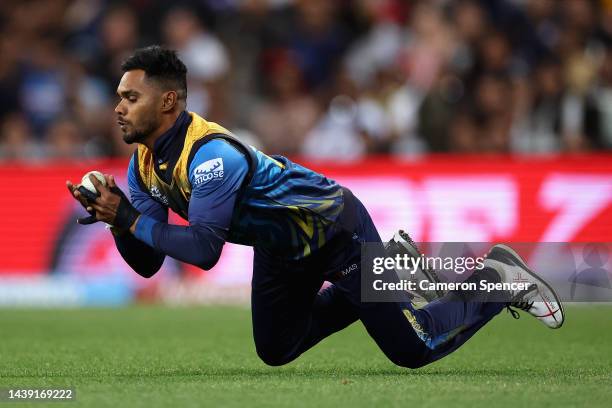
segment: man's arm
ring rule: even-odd
[[[147,214],[142,214],[130,229],[136,238],[149,246],[174,258],[197,266],[207,270],[213,267],[218,260],[228,235],[234,208],[239,190],[248,171],[248,164],[244,155],[226,141],[218,139],[204,144],[196,153],[189,169],[189,175],[192,191],[189,206],[189,226],[170,225]]]
[[[121,233],[113,229],[113,235],[115,242],[117,248],[124,260],[141,276],[148,278],[154,275],[160,268],[165,258],[165,254],[143,242],[127,231]],[[134,157],[133,155],[128,168],[128,183],[131,200],[132,205],[141,213],[159,222],[167,222],[168,216],[168,209],[160,203],[151,198],[146,192],[142,191],[140,184],[138,183]]]

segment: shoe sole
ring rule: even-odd
[[[395,241],[407,251],[408,251],[410,256],[414,258],[418,258],[422,256],[422,254],[418,248],[412,244],[402,236],[403,230],[400,230],[399,234],[398,232],[399,239],[393,238]],[[441,281],[435,273],[435,271],[431,271],[436,275],[434,275],[427,269],[421,267],[420,270],[427,279],[428,281],[437,283]],[[440,298],[444,296],[444,292],[439,290],[435,290],[436,298]],[[434,299],[428,300],[426,299],[428,302]],[[424,297],[423,296],[419,294],[420,297]]]
[[[499,248],[509,253],[512,257],[514,261],[530,275],[538,281],[542,283],[550,292],[553,296],[554,300],[557,304],[561,313],[561,322],[558,326],[550,329],[558,329],[562,327],[565,321],[565,314],[563,306],[557,294],[553,288],[543,279],[529,268],[519,254],[515,252],[512,248],[506,245],[502,244],[498,244],[493,246],[489,252],[493,251],[495,248]],[[552,315],[554,319],[554,312]]]

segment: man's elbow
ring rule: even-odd
[[[156,274],[161,268],[164,259],[163,258],[155,263],[156,264],[136,265],[132,266],[135,272],[141,276],[145,278],[150,278]]]
[[[155,275],[158,271],[160,269],[154,270],[136,270],[135,268],[135,272],[140,275],[140,276],[148,279]]]
[[[211,257],[211,255],[207,256],[203,256],[195,263],[194,264],[200,268],[207,271],[213,268],[217,263],[220,257],[222,251],[218,251],[220,252],[214,253]]]
[[[215,266],[220,258],[225,241],[217,237],[216,234],[212,236],[207,234],[201,234],[200,231],[196,231],[196,236],[198,243],[198,247],[202,249],[196,252],[196,256],[197,260],[192,264],[204,270],[210,270]]]
[[[196,258],[192,263],[196,266],[202,269],[207,271],[211,269],[216,265],[220,258],[222,250],[223,244],[219,245],[212,245],[208,246],[207,250],[198,251]]]

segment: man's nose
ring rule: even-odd
[[[121,100],[116,106],[114,110],[114,112],[120,115],[124,115],[125,114],[122,102]]]

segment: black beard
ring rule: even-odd
[[[145,140],[147,136],[148,135],[143,132],[136,131],[129,133],[124,133],[123,135],[123,139],[126,144],[140,143]]]
[[[123,134],[123,139],[126,144],[141,143],[148,138],[149,135],[159,126],[153,120],[147,123],[146,123],[143,130],[134,130],[131,132],[127,132]]]

